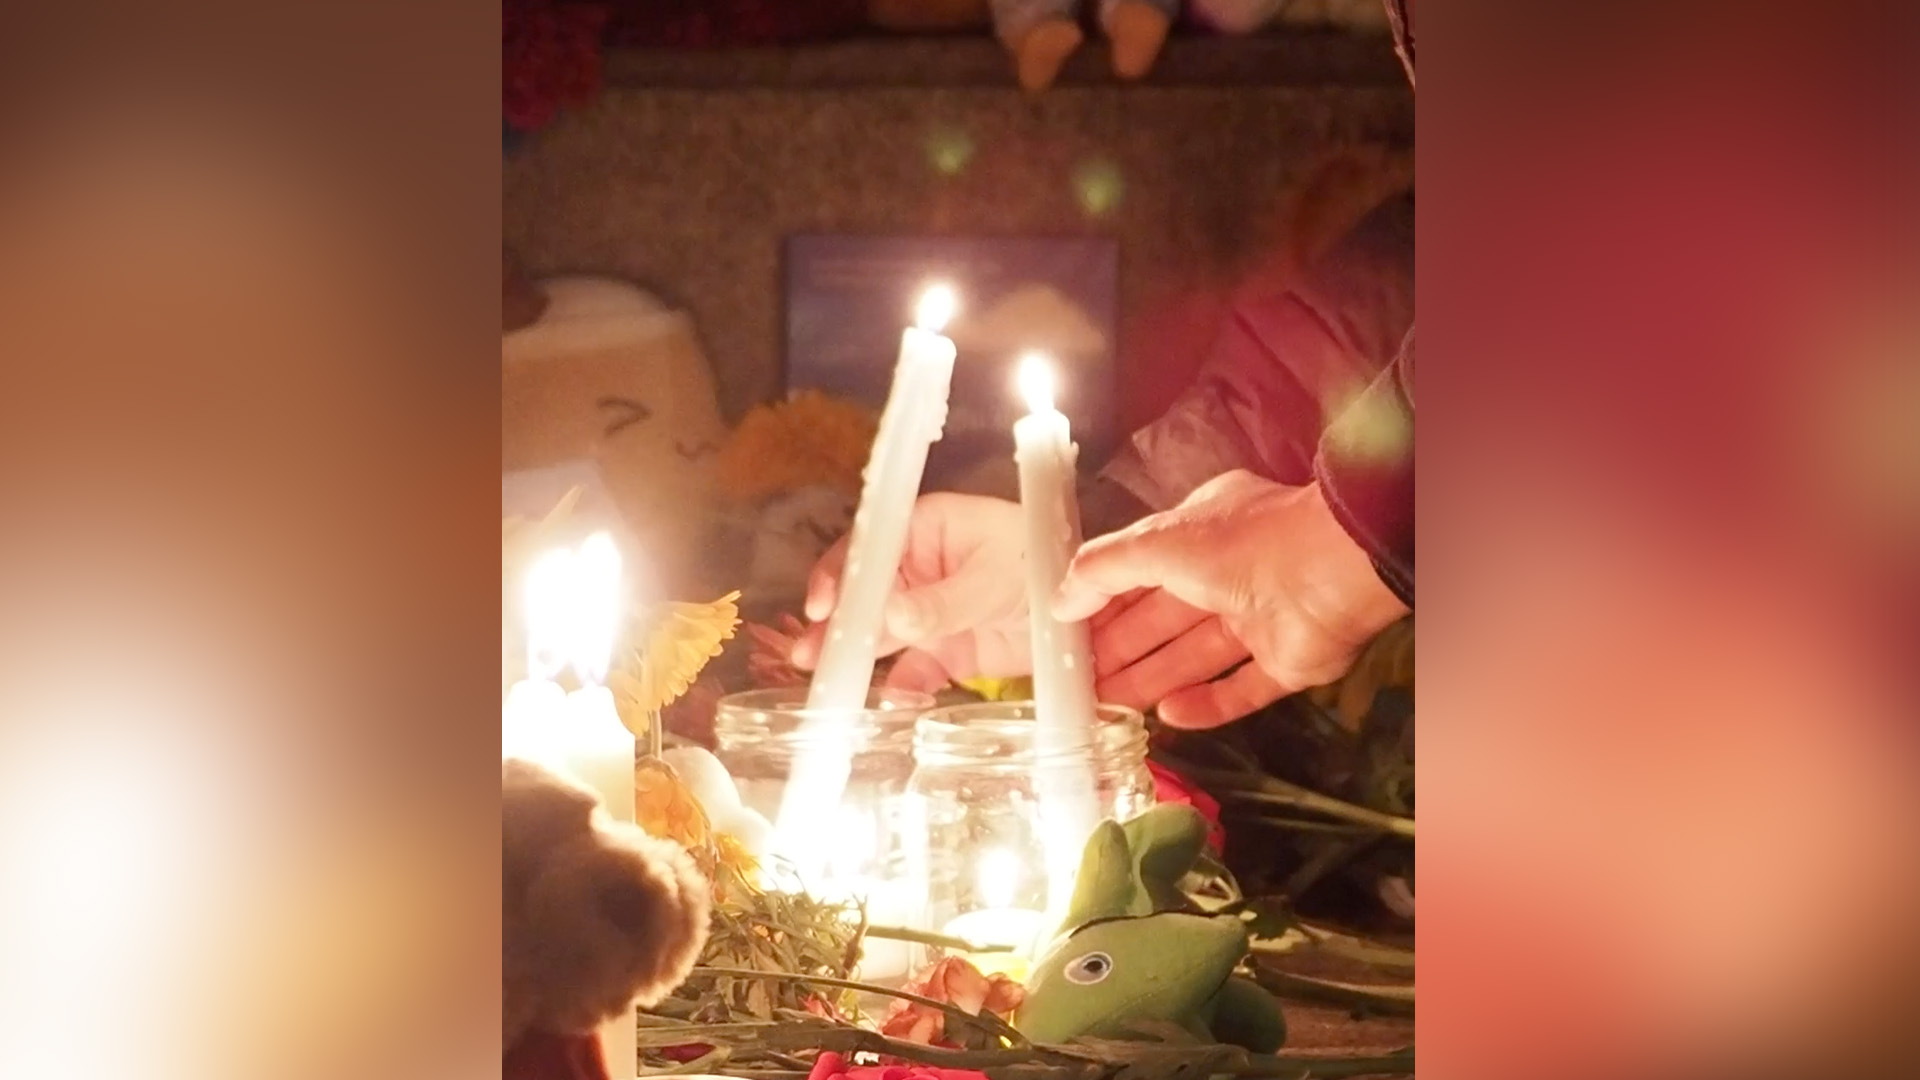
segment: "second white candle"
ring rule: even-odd
[[[1077,496],[1077,453],[1067,417],[1054,406],[1052,363],[1041,354],[1029,354],[1020,361],[1019,382],[1030,412],[1015,423],[1014,436],[1023,517],[1032,648],[1040,825],[1046,847],[1049,916],[1060,915],[1071,892],[1083,845],[1098,819],[1098,801],[1091,753],[1097,711],[1089,630],[1084,622],[1061,623],[1050,615],[1051,602],[1082,539]]]

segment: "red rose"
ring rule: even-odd
[[[1218,801],[1183,776],[1149,759],[1148,766],[1155,782],[1156,802],[1186,804],[1199,811],[1209,824],[1208,845],[1217,853],[1224,849],[1225,834],[1221,824],[1221,810]]]

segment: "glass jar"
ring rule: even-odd
[[[1036,726],[1032,702],[997,702],[936,709],[919,718],[915,736],[916,768],[909,788],[926,837],[928,927],[974,943],[1014,946],[1024,953],[1045,930],[1048,878],[1036,776],[1042,761],[1035,744]],[[1153,806],[1156,788],[1147,764],[1148,735],[1140,712],[1103,704],[1090,751],[1099,815],[1112,820],[1128,820]],[[1018,955],[981,954],[972,958],[984,969],[1006,970],[1017,976]]]
[[[928,695],[901,690],[872,690],[862,710],[819,710],[806,707],[807,686],[736,693],[722,699],[715,714],[716,756],[734,779],[743,804],[778,825],[783,800],[797,770],[838,759],[849,766],[843,795],[836,809],[823,813],[817,828],[818,847],[790,861],[777,851],[766,867],[771,887],[805,891],[822,899],[864,901],[869,921],[875,926],[910,927],[918,925],[924,910],[926,873],[923,831],[907,802],[912,773],[916,719],[934,704]],[[871,940],[862,967],[863,977],[878,982],[904,977],[912,956],[904,942]]]

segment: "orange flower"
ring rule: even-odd
[[[985,976],[970,962],[961,956],[947,956],[928,969],[917,982],[909,982],[905,989],[922,997],[954,1006],[976,1017],[987,1012],[1006,1020],[1024,1000],[1025,988],[1003,974]],[[956,1045],[944,1039],[946,1013],[918,1002],[896,998],[881,1026],[882,1033],[890,1037],[928,1045]]]
[[[720,488],[735,500],[750,502],[815,485],[829,486],[855,496],[860,490],[861,475],[877,430],[877,417],[865,407],[814,391],[803,391],[784,401],[760,405],[745,415],[716,460]]]

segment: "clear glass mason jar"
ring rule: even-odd
[[[925,832],[927,857],[927,920],[929,928],[978,943],[1025,947],[1046,928],[1039,925],[1047,900],[1047,868],[1035,768],[1043,763],[1035,744],[1036,728],[1032,702],[998,702],[934,709],[920,718],[915,733],[916,766],[909,789]],[[1102,705],[1091,751],[1098,812],[1105,818],[1124,821],[1147,810],[1154,802],[1155,786],[1147,764],[1148,736],[1141,713],[1118,706]],[[973,959],[984,967],[1008,969],[988,953]]]
[[[775,823],[796,764],[821,755],[846,754],[851,768],[842,801],[821,836],[819,868],[804,876],[777,862],[766,869],[775,888],[802,888],[821,899],[857,899],[866,903],[869,921],[876,926],[915,927],[924,914],[926,874],[923,831],[908,802],[908,787],[914,768],[915,721],[934,704],[930,695],[899,690],[871,691],[864,709],[850,712],[808,709],[806,686],[739,693],[722,698],[715,717],[716,756],[734,779],[743,804]],[[903,942],[870,941],[861,973],[872,981],[905,977],[912,952]]]

